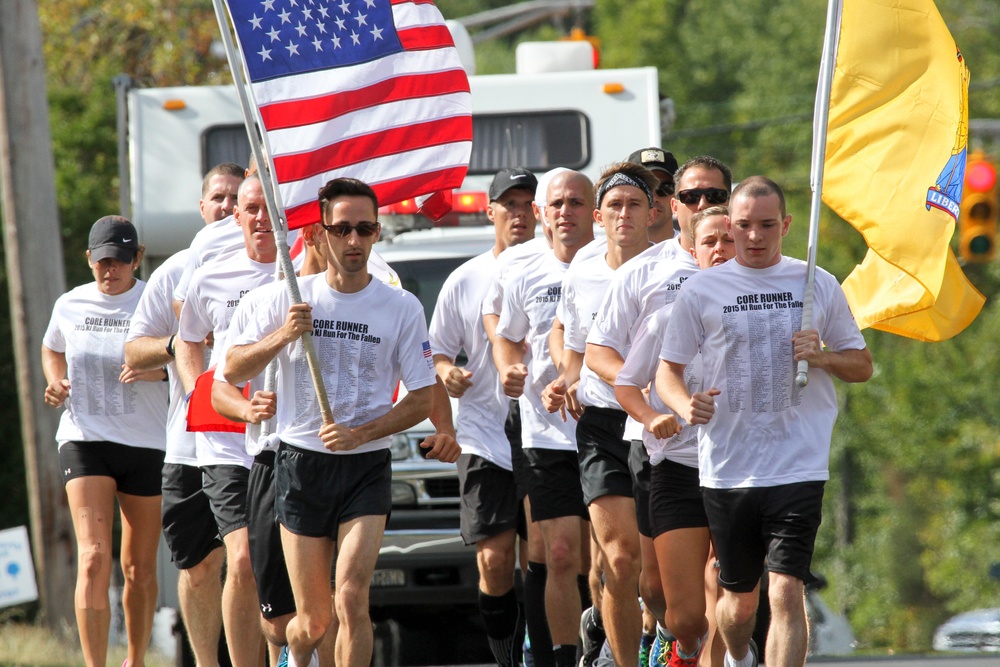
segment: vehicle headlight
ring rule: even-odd
[[[408,436],[404,433],[397,433],[392,436],[390,443],[391,461],[400,461],[409,459],[411,456],[411,450]]]
[[[391,485],[391,502],[393,507],[412,507],[417,505],[417,497],[415,489],[409,483],[398,481],[393,481]]]

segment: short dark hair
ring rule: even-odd
[[[203,197],[207,194],[209,188],[209,184],[212,178],[217,175],[226,176],[231,176],[236,177],[242,180],[246,171],[244,167],[232,162],[225,162],[213,166],[205,175],[203,179],[202,188],[201,192]]]
[[[723,176],[726,189],[732,191],[732,174],[730,168],[714,157],[704,155],[691,158],[679,167],[674,176],[674,180],[675,188],[677,188],[684,173],[689,169],[696,167],[707,169],[715,169],[720,171]]]
[[[365,182],[352,178],[337,178],[329,181],[319,189],[318,200],[320,211],[321,221],[325,220],[328,207],[331,202],[338,198],[346,196],[361,196],[369,198],[373,205],[377,222],[379,204],[375,191]]]
[[[779,201],[780,213],[783,219],[786,215],[786,206],[784,194],[780,186],[772,180],[764,176],[756,175],[742,180],[733,192],[730,201],[739,195],[752,198],[759,198],[771,195],[776,195]]]
[[[604,183],[616,173],[622,173],[638,181],[645,183],[651,192],[655,192],[659,186],[660,181],[649,169],[641,165],[630,162],[617,162],[605,167],[595,186],[595,192],[599,191]]]

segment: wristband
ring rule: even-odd
[[[171,358],[175,357],[175,340],[176,334],[170,336],[166,345],[165,349],[167,353]]]

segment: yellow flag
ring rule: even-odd
[[[822,196],[825,203],[861,232],[870,248],[864,260],[845,280],[843,287],[858,324],[925,341],[941,341],[958,334],[975,319],[986,299],[966,279],[950,247],[962,194],[968,138],[968,70],[962,56],[932,0],[844,0],[831,93]]]

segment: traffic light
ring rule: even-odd
[[[960,256],[966,263],[981,263],[991,261],[995,256],[998,225],[997,174],[996,166],[980,151],[975,151],[967,160],[964,187],[959,216],[960,244]]]

